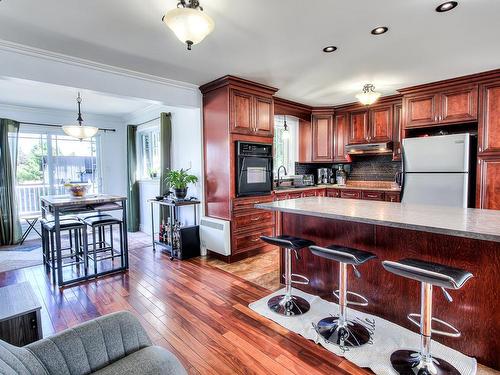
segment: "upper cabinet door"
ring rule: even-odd
[[[402,150],[401,148],[403,136],[402,121],[402,104],[394,104],[393,121],[393,161],[401,161]]]
[[[313,150],[312,161],[318,161],[316,162],[327,161],[333,161],[333,115],[313,115],[312,127],[313,145]]]
[[[438,115],[439,111],[438,107],[439,103],[438,101],[439,95],[434,93],[432,94],[423,94],[404,98],[405,117],[405,127],[407,128],[436,125],[439,121]]]
[[[230,98],[231,102],[231,117],[230,115],[231,132],[237,133],[248,134],[252,133],[254,129],[253,120],[252,108],[253,99],[253,95],[232,89]]]
[[[470,85],[461,87],[447,91],[443,91],[440,95],[440,112],[438,120],[441,123],[454,123],[476,121],[477,119],[477,111],[478,89],[477,85]]]
[[[370,128],[368,139],[369,142],[387,142],[391,141],[393,136],[392,133],[393,125],[392,104],[387,106],[383,106],[377,107],[370,109],[369,118],[370,123],[369,130]]]
[[[368,112],[365,110],[352,112],[350,114],[349,128],[348,141],[349,144],[357,144],[366,143],[369,137],[368,130]]]
[[[487,209],[500,210],[500,156],[486,156],[478,158],[478,179],[476,195],[476,208]]]
[[[500,80],[492,83],[485,84],[480,87],[480,106],[478,128],[478,153],[500,152]]]
[[[273,102],[272,98],[263,97],[259,96],[255,96],[256,115],[255,118],[255,131],[258,135],[265,136],[273,136],[274,130],[274,115]]]
[[[334,152],[333,156],[334,162],[338,162],[342,163],[346,162],[350,162],[349,154],[348,156],[345,150],[345,146],[348,142],[348,117],[347,113],[339,114],[334,115]]]

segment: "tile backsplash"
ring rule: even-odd
[[[343,164],[348,176],[348,180],[363,181],[394,181],[396,173],[400,171],[402,167],[401,162],[396,162],[392,161],[392,155],[371,155],[367,156],[356,156],[352,163],[348,164]],[[316,177],[318,168],[331,168],[338,169],[339,164],[317,163],[295,163],[295,174],[312,174]]]

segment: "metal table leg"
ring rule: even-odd
[[[151,204],[151,233],[153,250],[155,253],[156,249],[156,248],[154,236],[155,236],[154,231],[155,226],[154,225],[154,205],[152,201]],[[159,209],[161,213],[161,206],[159,206]]]
[[[55,239],[57,262],[57,278],[58,278],[57,282],[59,287],[63,287],[63,281],[62,258],[61,246],[60,227],[60,214],[58,208],[54,208],[54,227]]]
[[[129,269],[128,250],[128,238],[127,223],[127,219],[126,202],[124,199],[122,202],[122,218],[123,226],[122,237],[124,254],[125,268],[125,269]]]

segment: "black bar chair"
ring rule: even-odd
[[[60,220],[60,234],[68,232],[69,246],[61,248],[61,255],[62,267],[67,267],[75,265],[79,266],[83,263],[85,275],[87,274],[88,267],[87,258],[87,238],[86,225],[76,218],[77,217],[62,217]],[[51,271],[53,282],[56,283],[57,258],[55,242],[55,221],[52,219],[41,219],[42,237],[42,249],[44,262],[47,272]],[[68,258],[74,259],[74,261],[64,262]]]
[[[352,266],[356,277],[361,277],[357,267],[369,260],[376,258],[374,254],[366,251],[335,245],[331,245],[327,247],[311,246],[309,248],[312,253],[317,256],[339,262],[339,289],[333,292],[334,296],[338,299],[339,309],[338,317],[336,316],[327,317],[320,320],[315,326],[316,332],[328,342],[343,347],[357,347],[366,344],[370,339],[370,331],[362,324],[347,317],[347,305],[368,306],[368,300],[360,294],[352,292],[347,290],[348,265]],[[355,296],[360,301],[349,301],[347,297],[349,295]]]
[[[445,374],[460,375],[459,371],[449,363],[442,359],[431,357],[431,337],[433,333],[450,337],[460,337],[460,332],[450,324],[432,316],[432,298],[433,286],[440,287],[448,302],[454,301],[446,289],[460,289],[473,275],[465,270],[450,267],[440,264],[409,258],[398,261],[382,261],[383,266],[387,271],[403,277],[421,282],[421,314],[412,313],[408,315],[408,319],[420,328],[421,343],[419,351],[409,350],[398,350],[391,355],[391,362],[394,369],[400,374],[419,374],[424,375]],[[431,326],[433,321],[448,329],[448,331],[438,330]]]
[[[301,259],[299,253],[301,249],[312,245],[315,243],[305,239],[284,235],[273,237],[263,236],[259,237],[265,242],[280,247],[284,252],[284,262],[285,274],[283,275],[285,284],[285,294],[272,297],[268,302],[268,307],[273,311],[281,315],[288,316],[294,316],[306,313],[310,308],[310,304],[303,298],[292,294],[292,284],[301,284],[305,285],[309,284],[309,280],[305,276],[292,273],[291,251],[293,250],[297,260]]]
[[[80,220],[92,229],[91,249],[89,245],[88,258],[93,261],[94,274],[98,274],[98,263],[109,259],[113,263],[116,256],[120,256],[121,267],[125,267],[124,258],[124,247],[122,235],[123,229],[123,221],[108,214],[96,213],[79,216]],[[116,250],[114,244],[113,225],[119,225],[120,248],[118,252]],[[109,243],[106,238],[106,229],[109,229]]]

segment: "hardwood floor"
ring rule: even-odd
[[[170,261],[168,257],[160,252],[153,253],[150,247],[131,249],[130,256],[130,269],[128,273],[115,275],[60,290],[52,285],[42,266],[38,266],[0,273],[0,286],[26,281],[30,282],[43,305],[42,312],[43,334],[47,336],[95,317],[120,310],[129,310],[137,316],[155,343],[172,351],[178,356],[190,374],[370,374],[365,370],[359,368],[313,343],[258,315],[248,308],[248,304],[268,294],[268,290],[222,270],[199,258],[187,261]]]

